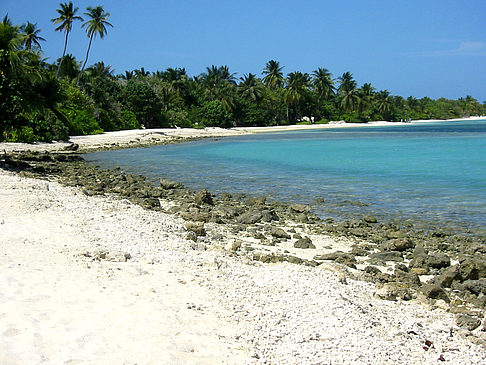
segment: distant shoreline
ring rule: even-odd
[[[442,120],[414,120],[410,122],[398,122],[376,121],[365,123],[346,123],[342,121],[332,121],[327,124],[312,124],[258,127],[236,127],[227,129],[216,127],[208,127],[203,129],[187,128],[168,128],[124,130],[93,135],[79,136],[72,136],[68,142],[36,143],[32,144],[0,142],[0,151],[11,152],[33,151],[42,152],[46,151],[51,152],[72,151],[74,146],[77,152],[91,152],[99,150],[143,147],[180,142],[203,138],[214,138],[261,133],[338,128],[375,127],[405,125],[415,125],[424,123],[443,122],[454,122],[486,119],[483,117],[469,117],[465,118]]]

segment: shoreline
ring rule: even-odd
[[[470,117],[466,118],[443,120],[417,120],[409,122],[398,122],[376,121],[365,123],[355,123],[333,122],[326,124],[296,125],[265,127],[237,127],[226,129],[215,127],[208,127],[204,129],[184,128],[166,128],[125,130],[94,135],[80,136],[71,136],[69,142],[57,142],[49,143],[37,142],[33,144],[16,143],[0,142],[0,151],[13,152],[38,151],[57,152],[66,152],[73,151],[73,145],[76,152],[86,153],[109,149],[115,149],[145,147],[162,144],[185,142],[202,138],[217,138],[251,134],[319,129],[365,127],[374,127],[406,125],[416,125],[424,123],[445,122],[456,122],[486,119],[483,117]]]
[[[347,364],[375,362],[401,364],[436,364],[439,357],[450,363],[481,364],[486,360],[486,347],[471,342],[481,343],[479,327],[474,334],[458,326],[453,312],[446,312],[445,301],[408,301],[379,299],[385,288],[356,278],[348,267],[327,262],[313,267],[286,262],[262,263],[242,254],[231,235],[211,224],[206,225],[209,234],[194,241],[187,239],[187,226],[184,220],[162,212],[147,210],[124,199],[109,195],[88,196],[78,187],[63,186],[52,180],[41,180],[0,169],[0,214],[3,254],[0,260],[0,287],[4,296],[0,301],[0,312],[5,313],[0,324],[1,360],[8,363],[62,362],[117,363],[133,362],[142,363],[256,364],[273,363],[311,364],[318,362]],[[348,242],[331,239],[322,244],[345,249]]]
[[[54,307],[52,316],[45,314],[47,320],[59,324],[49,331],[41,317],[34,317],[41,325],[40,336],[54,348],[65,335],[73,353],[80,353],[85,361],[90,358],[82,348],[73,348],[76,335],[88,336],[84,347],[100,354],[96,361],[128,361],[146,363],[143,328],[151,321],[141,311],[179,320],[169,328],[183,335],[179,339],[161,329],[165,325],[158,322],[153,326],[164,334],[154,334],[163,353],[150,340],[150,350],[166,363],[188,363],[201,358],[200,363],[303,363],[328,362],[350,364],[372,358],[381,363],[435,363],[440,356],[453,363],[483,363],[486,359],[486,322],[478,305],[480,297],[471,296],[465,285],[482,283],[473,273],[486,269],[480,258],[481,244],[438,231],[425,235],[416,234],[408,228],[373,221],[373,216],[341,224],[316,221],[305,205],[290,206],[256,199],[243,202],[169,186],[149,187],[142,178],[114,170],[106,171],[88,166],[63,146],[60,154],[44,152],[0,155],[0,227],[6,238],[2,239],[5,255],[0,262],[0,285],[8,295],[0,305],[3,312],[12,306],[17,307],[0,330],[4,335],[5,353],[13,352],[12,358],[27,360],[27,350],[19,346],[18,340],[37,349],[32,356],[55,356],[19,329],[18,322],[31,329],[29,313],[50,306],[52,299],[66,308]],[[80,319],[67,312],[79,313],[89,304],[96,309],[92,318],[102,321],[103,300],[114,300],[113,314],[107,323],[117,329],[116,316],[128,316],[135,327],[122,330],[134,332],[132,353],[122,350],[116,359],[112,353],[132,342],[101,327],[93,320],[83,326]],[[53,289],[58,281],[84,306],[80,308],[62,299],[62,293]],[[109,287],[108,293],[96,301],[81,292],[102,293]],[[24,288],[17,285],[15,295],[10,287],[14,277],[21,277]],[[73,333],[57,329],[66,322],[74,321]],[[204,131],[198,137],[218,138],[219,131]],[[49,298],[26,304],[34,297],[33,293]],[[423,350],[425,340],[434,342],[434,347]],[[80,277],[79,289],[69,277]],[[456,286],[435,283],[450,279]],[[71,354],[62,352],[64,362]],[[103,341],[114,336],[114,343]],[[40,273],[45,283],[35,277]],[[282,315],[277,324],[275,314]],[[461,289],[461,297],[453,293]],[[137,283],[147,291],[141,292]]]

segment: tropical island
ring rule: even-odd
[[[119,168],[102,168],[86,161],[83,152],[181,142],[203,137],[220,137],[293,128],[400,125],[412,120],[477,119],[486,113],[486,105],[469,96],[455,100],[393,96],[386,90],[378,91],[368,82],[359,87],[349,71],[336,78],[327,69],[318,68],[309,74],[297,71],[284,74],[284,65],[272,59],[261,70],[238,77],[226,66],[211,66],[198,76],[188,76],[183,66],[149,73],[143,67],[117,75],[101,61],[88,66],[90,52],[111,30],[110,15],[102,6],[88,7],[84,13],[68,2],[60,4],[52,23],[65,37],[60,58],[51,64],[42,58],[42,35],[34,22],[16,26],[6,15],[0,25],[0,286],[0,362],[5,363],[274,364],[365,364],[370,363],[425,364],[447,363],[480,364],[486,362],[486,238],[481,230],[453,230],[441,225],[424,230],[405,220],[383,219],[368,215],[342,221],[316,215],[312,205],[274,201],[270,197],[215,194],[205,189],[194,191],[171,179],[161,178],[155,185],[145,177]],[[69,37],[76,23],[86,32],[86,57],[81,62],[69,54]],[[342,204],[362,204],[354,200]]]
[[[88,8],[84,15],[71,2],[60,4],[57,17],[52,19],[54,29],[65,34],[65,43],[59,46],[61,57],[51,64],[42,57],[42,44],[45,40],[34,22],[16,26],[6,14],[0,24],[1,75],[0,88],[2,98],[0,108],[0,140],[15,142],[66,140],[71,136],[140,128],[181,128],[273,126],[301,123],[327,123],[331,121],[344,121],[350,123],[366,123],[372,121],[403,121],[429,119],[452,119],[486,114],[486,106],[469,95],[457,100],[405,97],[392,95],[386,90],[376,90],[370,82],[358,85],[349,71],[336,78],[327,68],[319,67],[309,74],[299,71],[284,73],[284,65],[270,59],[262,69],[239,77],[226,66],[209,66],[203,74],[192,76],[188,75],[183,66],[149,72],[143,68],[131,70],[115,75],[111,67],[100,60],[87,67],[91,48],[98,47],[113,25],[109,21],[110,14],[100,6]],[[87,35],[86,59],[80,61],[69,53],[68,41],[71,32],[85,30]],[[81,22],[82,29],[73,28]]]

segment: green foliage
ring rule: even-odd
[[[121,120],[120,127],[127,130],[132,129],[139,129],[141,126],[137,119],[135,114],[132,112],[127,110],[123,110],[120,114]]]
[[[230,119],[231,117],[224,107],[222,102],[218,100],[214,100],[204,103],[200,109],[199,112],[200,119],[203,124],[208,127],[217,127],[228,128],[232,126],[232,124]]]
[[[129,80],[122,92],[121,102],[127,109],[135,114],[137,118],[137,120],[147,128],[160,127],[167,126],[162,116],[162,104],[160,100],[153,89],[148,85],[139,81],[133,80]]]
[[[19,127],[11,129],[8,133],[7,136],[6,141],[8,142],[27,143],[32,143],[38,140],[32,128],[27,126],[22,126],[24,127]]]
[[[89,38],[88,50],[82,66],[72,55],[66,54],[67,41],[73,22],[82,18],[76,16],[77,9],[70,3],[60,4],[59,17],[52,20],[65,37],[62,57],[54,64],[46,64],[40,53],[40,31],[34,23],[27,22],[24,27],[14,26],[6,16],[0,24],[0,140],[22,141],[26,142],[68,139],[68,135],[82,135],[122,129],[165,127],[217,127],[286,125],[300,121],[306,116],[320,123],[327,123],[331,120],[344,120],[350,123],[360,123],[375,120],[399,121],[413,119],[446,119],[486,114],[486,103],[482,104],[469,95],[458,100],[403,97],[391,95],[386,89],[378,91],[368,82],[359,87],[349,71],[335,79],[326,68],[317,68],[310,75],[299,71],[291,72],[285,77],[282,64],[274,60],[267,62],[260,77],[251,72],[238,79],[228,66],[210,66],[199,76],[189,77],[184,68],[169,68],[164,71],[149,72],[142,67],[115,77],[110,66],[98,61],[84,71],[92,41],[98,36],[102,39],[107,31],[109,13],[104,12],[103,7],[87,8],[87,21],[83,24]]]
[[[84,110],[77,110],[72,109],[63,111],[68,116],[69,120],[69,124],[68,126],[70,135],[80,135],[99,134],[104,132],[101,128],[97,121],[88,111]]]

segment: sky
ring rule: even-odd
[[[251,72],[260,76],[267,61],[275,59],[284,67],[284,74],[297,71],[310,73],[319,67],[327,68],[336,79],[344,72],[351,72],[360,86],[368,81],[378,90],[388,89],[393,95],[454,99],[470,95],[482,102],[486,101],[486,0],[299,0],[218,0],[73,0],[74,5],[79,8],[78,15],[83,16],[87,6],[102,6],[110,14],[109,21],[114,25],[103,39],[95,39],[87,65],[100,61],[111,66],[118,73],[143,67],[149,71],[164,70],[168,68],[184,67],[190,76],[196,76],[204,72],[210,65],[226,65],[239,77]],[[55,18],[61,1],[43,0],[0,0],[1,17],[7,13],[14,24],[37,23],[46,42],[41,42],[44,56],[52,63],[61,56],[65,34],[55,31],[51,19]],[[73,25],[67,51],[80,60],[84,59],[88,42],[85,30],[79,21]]]

